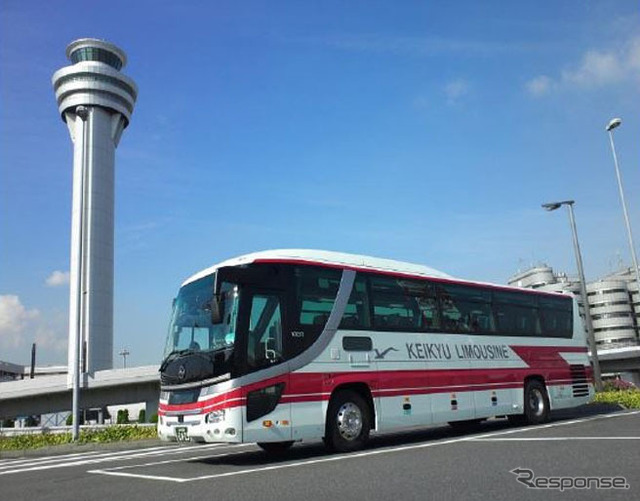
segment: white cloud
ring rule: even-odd
[[[28,310],[21,302],[18,296],[14,295],[0,295],[0,346],[14,348],[20,346],[24,340],[23,335],[28,325],[39,318],[40,312],[36,309]]]
[[[61,312],[54,312],[43,315],[39,310],[34,308],[30,309],[25,306],[17,295],[0,295],[0,353],[3,360],[23,358],[26,348],[33,342],[37,343],[39,351],[39,357],[50,360],[60,360],[67,347],[67,322],[66,315]]]
[[[46,354],[46,358],[55,359],[63,361],[68,345],[68,316],[63,312],[53,312],[47,316],[46,323],[42,317],[35,327],[33,341],[38,345],[39,360]]]
[[[624,79],[628,70],[625,65],[623,58],[612,52],[603,52],[592,50],[585,53],[582,58],[580,64],[573,68],[562,71],[561,76],[561,81],[566,84],[574,84],[581,87],[597,87],[618,82]]]
[[[470,90],[470,86],[469,82],[463,79],[457,79],[450,82],[445,85],[444,91],[447,97],[448,104],[457,104],[461,98],[468,94]]]
[[[56,270],[46,279],[46,285],[50,287],[55,287],[64,286],[69,284],[70,273]]]
[[[536,77],[526,83],[526,88],[529,93],[535,97],[539,97],[544,95],[551,91],[552,86],[553,82],[550,78],[545,75],[540,76]]]
[[[525,84],[526,92],[535,97],[540,97],[556,89],[595,89],[631,81],[640,82],[640,36],[631,39],[618,50],[596,50],[592,49],[585,52],[577,63],[571,64],[562,70],[557,77],[553,78],[543,75],[536,76]]]
[[[636,38],[629,43],[628,53],[627,58],[629,68],[635,71],[640,72],[640,38]]]

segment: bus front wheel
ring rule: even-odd
[[[362,448],[368,440],[371,426],[371,415],[369,407],[365,400],[356,392],[349,390],[344,390],[337,393],[331,400],[328,409],[325,442],[330,449],[340,452],[347,452]]]

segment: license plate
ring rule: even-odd
[[[189,441],[188,430],[186,427],[179,427],[175,428],[175,435],[178,442],[184,442]]]

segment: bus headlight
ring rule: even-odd
[[[208,413],[205,417],[205,423],[214,424],[214,423],[218,423],[224,420],[225,418],[225,410],[223,409],[224,410],[219,410]]]

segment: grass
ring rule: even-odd
[[[618,404],[628,409],[640,409],[640,390],[636,389],[626,389],[624,390],[607,390],[597,393],[596,393],[594,401],[600,403]]]
[[[157,430],[155,426],[147,427],[142,427],[135,425],[118,425],[96,430],[81,430],[77,444],[104,443],[150,439],[157,438]],[[0,435],[0,450],[20,450],[35,449],[52,446],[73,443],[72,437],[71,433],[64,433],[56,434],[43,432],[39,434],[29,434],[10,436],[4,436]]]

